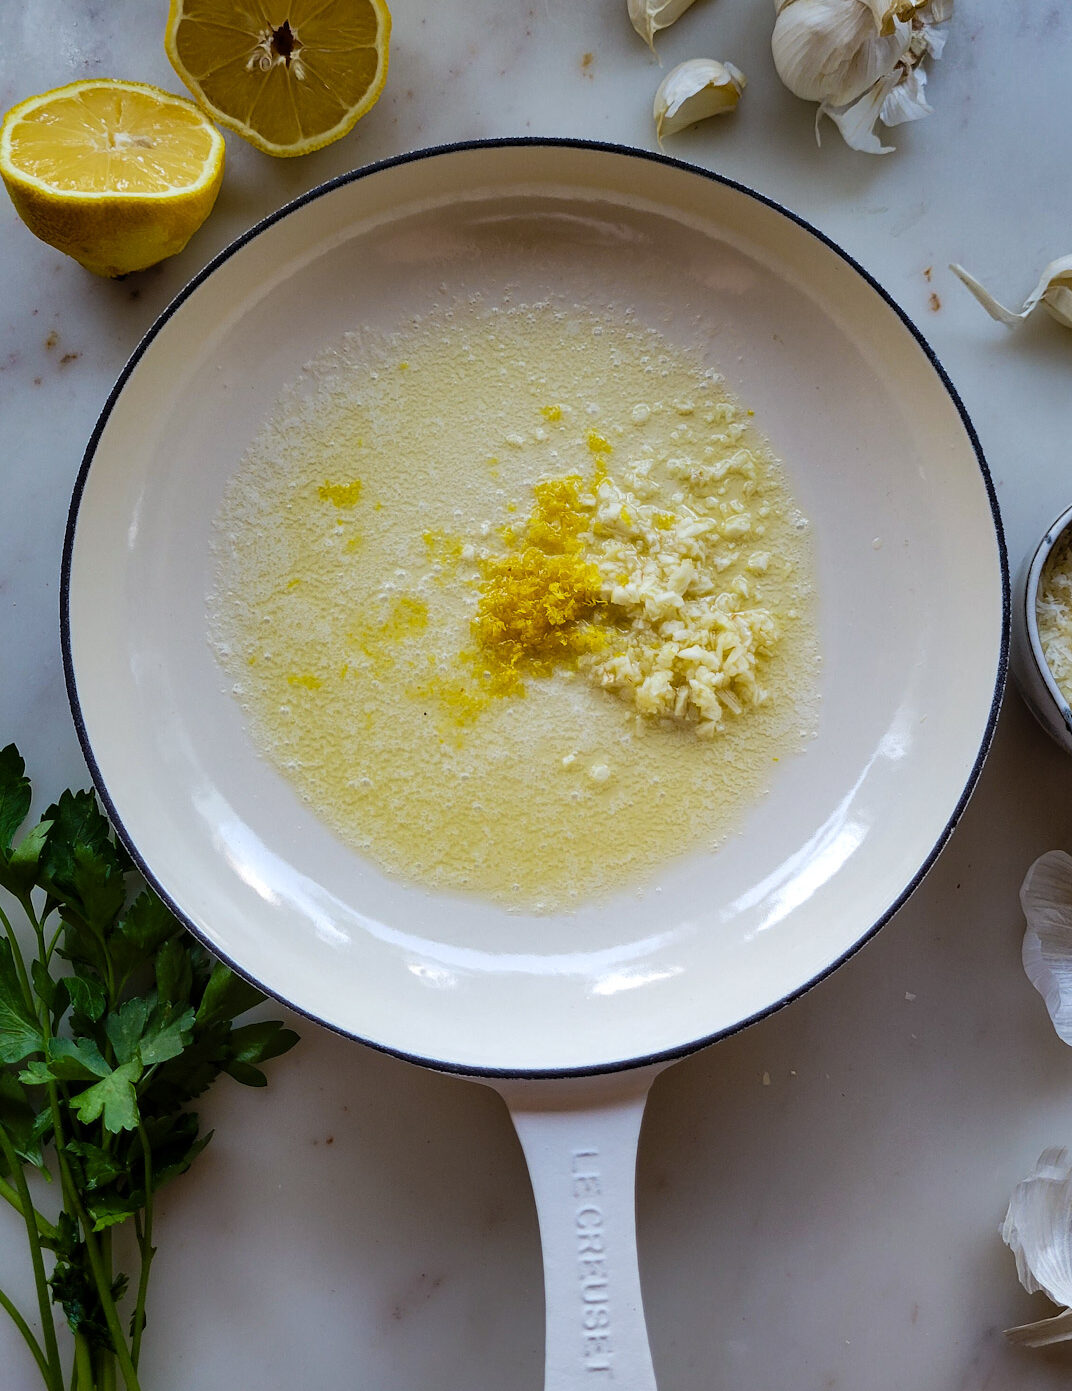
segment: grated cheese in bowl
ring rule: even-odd
[[[1057,685],[1066,701],[1072,704],[1072,527],[1066,527],[1047,557],[1040,578],[1036,599],[1036,619],[1044,658]]]

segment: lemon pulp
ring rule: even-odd
[[[270,154],[291,156],[315,150],[347,133],[378,99],[386,79],[391,19],[385,0],[172,0],[164,42],[170,61],[185,84],[216,119]]]

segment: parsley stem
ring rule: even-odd
[[[15,1189],[3,1179],[0,1179],[0,1197],[6,1201],[21,1215],[25,1215],[22,1203]],[[33,1214],[39,1235],[49,1240],[54,1240],[56,1236],[56,1228],[43,1217],[35,1208]]]
[[[26,1229],[42,1327],[45,1357],[51,1372],[48,1384],[51,1390],[62,1391],[62,1371],[40,1238],[35,1220],[35,1211],[26,1181],[22,1164],[13,1147],[3,1125],[0,1125],[0,1152],[14,1180]]]
[[[56,1083],[49,1083],[48,1092],[53,1118],[54,1140],[65,1208],[80,1224],[84,1246],[113,1347],[127,1391],[140,1391],[140,1387],[120,1323],[111,1287],[111,1276],[102,1257],[101,1247],[93,1230],[93,1224],[82,1202],[80,1193],[71,1173],[65,1150],[65,1138]]]
[[[94,1379],[91,1352],[84,1335],[80,1332],[76,1331],[74,1335],[75,1343],[75,1358],[72,1381],[72,1391],[94,1391]]]
[[[109,1349],[101,1348],[98,1353],[98,1379],[93,1391],[116,1391],[115,1358]]]
[[[34,907],[31,894],[28,892],[19,896],[18,900],[25,914],[33,929],[38,945],[38,953],[43,963],[45,962],[46,951],[44,939],[43,920],[39,918]]]
[[[99,1240],[101,1262],[103,1267],[104,1281],[108,1288],[109,1296],[113,1298],[114,1279],[112,1249],[112,1230],[109,1226],[102,1232]],[[101,1348],[99,1376],[100,1391],[116,1391],[116,1360],[112,1348]]]
[[[153,1215],[153,1171],[151,1147],[143,1124],[139,1120],[138,1133],[144,1162],[144,1222],[136,1220],[137,1239],[141,1258],[140,1274],[132,1325],[131,1359],[135,1370],[138,1365],[142,1336],[146,1320],[145,1313],[147,1290],[151,1264],[155,1253],[152,1243]]]
[[[111,1288],[111,1279],[89,1216],[86,1211],[72,1177],[64,1153],[58,1148],[58,1157],[65,1188],[65,1205],[77,1218],[81,1227],[83,1240],[115,1356],[127,1391],[141,1391],[137,1376],[123,1332]]]
[[[0,907],[0,924],[3,928],[12,951],[13,959],[20,985],[26,1003],[31,1012],[35,1012],[35,999],[19,943],[11,923],[4,911]]]
[[[49,966],[56,947],[63,933],[64,924],[62,918],[58,923],[49,942],[43,959],[46,967]],[[42,918],[42,925],[46,919]]]
[[[57,1384],[43,1352],[24,1317],[4,1291],[0,1288],[0,1306],[7,1312],[25,1341],[36,1361],[44,1381],[50,1391],[63,1391],[62,1380]]]

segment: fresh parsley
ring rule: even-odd
[[[291,1048],[298,1036],[275,1019],[235,1025],[235,1020],[265,997],[204,951],[141,879],[90,791],[66,792],[17,840],[29,812],[32,790],[16,747],[0,749],[0,889],[0,1016],[0,1197],[19,1213],[25,1228],[37,1297],[39,1332],[2,1289],[0,1303],[20,1331],[49,1391],[139,1391],[138,1366],[146,1324],[146,1294],[153,1255],[154,1196],[164,1184],[185,1171],[209,1141],[189,1106],[222,1072],[251,1087],[267,1082],[259,1065]],[[35,1206],[26,1176],[34,1170],[59,1185],[60,1215],[50,1220]],[[116,1269],[113,1232],[130,1223],[136,1267],[132,1279]],[[61,1352],[53,1304],[63,1310],[74,1346]],[[26,920],[17,934],[15,905]]]

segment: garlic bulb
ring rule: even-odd
[[[822,115],[832,118],[850,147],[870,153],[888,153],[894,147],[883,145],[873,130],[879,121],[888,126],[916,120],[932,112],[924,96],[925,74],[920,65],[925,57],[939,58],[946,36],[937,27],[951,17],[953,0],[775,0],[776,18],[772,40],[774,63],[783,82],[796,96],[820,103],[816,117],[816,140]]]
[[[710,59],[692,59],[679,64],[668,73],[656,91],[653,108],[657,139],[661,145],[663,135],[677,132],[703,119],[735,109],[748,79],[733,63],[723,63]]]
[[[635,29],[646,42],[654,54],[654,36],[660,30],[670,26],[693,4],[695,0],[627,0],[629,17]]]
[[[960,265],[953,264],[949,267],[965,284],[992,317],[1011,327],[1025,319],[1040,305],[1064,327],[1072,327],[1072,256],[1065,256],[1054,261],[1045,267],[1038,283],[1018,312],[1003,306],[973,277]]]
[[[1050,1148],[1041,1155],[1032,1174],[1015,1188],[1001,1231],[1002,1238],[1015,1255],[1019,1279],[1028,1293],[1043,1292],[1056,1304],[1065,1307],[1054,1317],[1006,1330],[1006,1336],[1012,1341],[1025,1346],[1039,1347],[1072,1339],[1072,1284],[1072,1161],[1066,1149]]]

